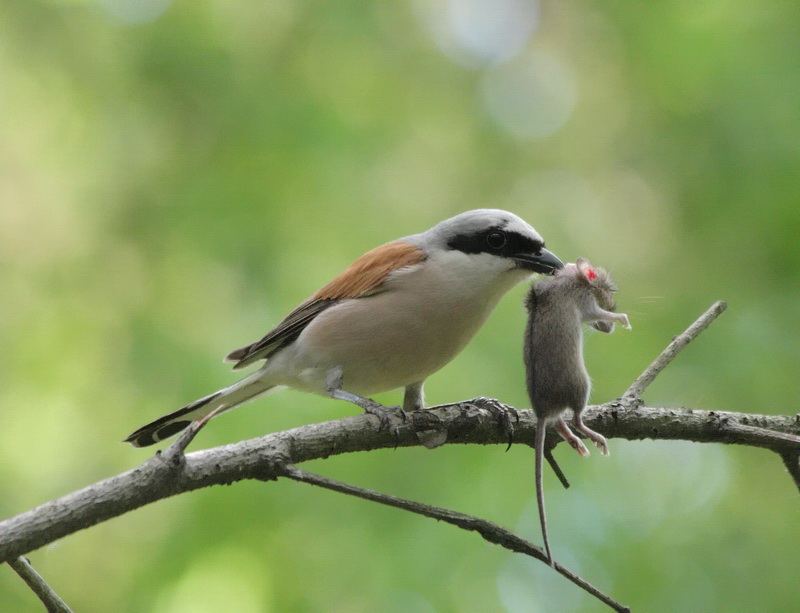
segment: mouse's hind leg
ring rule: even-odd
[[[600,451],[602,455],[610,455],[607,442],[604,436],[592,430],[583,423],[580,413],[575,413],[573,420],[573,424],[576,430],[577,430],[584,435],[596,445]]]
[[[572,432],[566,422],[561,418],[559,418],[555,425],[558,432],[565,441],[583,457],[589,456],[590,454],[583,442]]]

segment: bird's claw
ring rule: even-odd
[[[484,397],[476,397],[469,402],[480,408],[484,408],[494,415],[497,419],[502,430],[508,436],[508,445],[506,450],[510,449],[512,444],[515,431],[514,423],[519,423],[519,412],[514,408],[503,404],[495,399]]]
[[[364,407],[366,413],[376,416],[379,420],[379,431],[389,431],[394,435],[396,448],[399,443],[399,439],[400,429],[396,422],[399,421],[405,424],[408,420],[408,413],[399,406],[386,407],[376,402],[374,402]]]

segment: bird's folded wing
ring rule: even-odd
[[[327,300],[311,300],[302,304],[290,313],[279,325],[258,341],[230,352],[225,358],[225,362],[234,363],[234,370],[240,370],[261,359],[266,359],[274,352],[296,339],[302,331],[320,312],[333,305],[337,301]]]
[[[295,309],[271,331],[259,341],[232,351],[225,357],[224,362],[234,363],[234,370],[240,370],[259,360],[269,358],[273,353],[296,339],[307,325],[324,310],[346,299],[361,298],[383,291],[385,282],[392,272],[421,263],[427,257],[424,251],[415,246],[403,241],[393,241],[364,254],[342,273]]]

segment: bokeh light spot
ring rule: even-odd
[[[139,24],[153,21],[160,17],[167,9],[171,3],[171,0],[98,0],[98,4],[109,14],[125,24]]]
[[[535,0],[447,0],[434,3],[417,2],[418,9],[430,29],[437,44],[445,55],[458,64],[474,67],[479,67],[508,61],[523,50],[533,35],[539,20],[539,2]]]
[[[577,89],[572,72],[564,63],[549,55],[542,53],[536,53],[487,72],[483,80],[481,91],[483,102],[490,117],[506,131],[520,138],[542,138],[552,135],[566,123],[576,104]]]

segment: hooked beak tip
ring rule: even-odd
[[[542,249],[538,254],[520,254],[515,257],[518,267],[531,271],[551,275],[555,273],[555,271],[564,267],[563,262],[554,254],[546,249]]]

